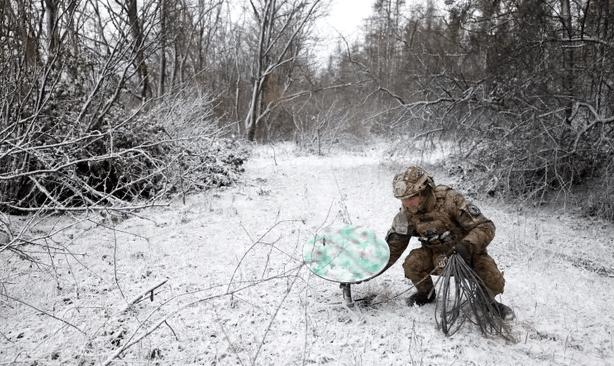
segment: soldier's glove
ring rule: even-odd
[[[471,254],[469,246],[470,244],[467,242],[458,242],[453,248],[451,252],[451,253],[460,255],[463,260],[469,265],[471,265]]]
[[[438,234],[432,231],[428,230],[423,237],[419,237],[418,239],[423,245],[427,246],[431,246],[438,245],[446,243],[452,239],[451,233],[448,230],[441,234]]]

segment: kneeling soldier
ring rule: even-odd
[[[486,248],[494,237],[495,229],[493,222],[485,217],[476,206],[466,200],[463,195],[448,186],[440,185],[436,186],[431,176],[422,167],[412,166],[403,173],[396,175],[393,181],[393,190],[395,197],[401,200],[402,206],[399,212],[394,218],[392,226],[385,239],[390,248],[390,259],[386,269],[396,262],[407,247],[411,236],[418,236],[423,246],[412,250],[403,263],[405,276],[413,282],[418,291],[407,298],[408,305],[423,305],[435,301],[435,295],[430,273],[439,274],[440,264],[445,262],[448,255],[455,252],[471,267],[482,280],[494,306],[503,319],[514,319],[514,313],[509,307],[496,301],[494,297],[498,294],[503,293],[505,281],[495,262],[488,254]]]

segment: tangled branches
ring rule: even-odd
[[[514,114],[508,109],[481,108],[483,115],[471,127],[471,133],[477,140],[465,156],[469,159],[481,170],[488,173],[490,177],[496,179],[491,188],[507,194],[541,200],[547,192],[557,190],[568,190],[595,177],[603,176],[614,168],[611,163],[614,152],[614,125],[597,114],[585,113],[591,109],[577,105],[574,123],[564,123],[563,110],[550,113],[546,110]],[[469,127],[465,125],[461,129]]]
[[[511,341],[512,337],[509,328],[503,320],[499,311],[493,304],[483,282],[458,254],[454,254],[449,257],[440,279],[441,284],[438,290],[438,300],[435,311],[436,321],[438,325],[447,336],[456,333],[467,320],[476,324],[484,335],[497,335]]]
[[[614,183],[611,178],[614,170],[614,117],[607,106],[598,110],[588,102],[574,101],[570,116],[566,117],[567,111],[555,97],[538,94],[539,84],[534,80],[516,80],[505,83],[481,82],[470,87],[457,97],[442,104],[430,107],[441,128],[443,138],[453,139],[458,145],[458,160],[456,170],[460,167],[461,178],[466,179],[481,192],[513,199],[521,199],[540,204],[561,197],[567,197],[587,187],[592,192],[589,197],[579,197],[584,207],[592,213],[610,219],[614,219]]]
[[[157,103],[146,111],[140,108],[123,118],[119,115],[91,131],[76,122],[68,111],[53,118],[25,118],[3,125],[5,133],[0,135],[0,211],[12,214],[31,214],[30,219],[16,220],[12,223],[0,219],[5,225],[0,226],[0,242],[0,253],[7,251],[29,260],[21,247],[26,244],[40,245],[47,250],[49,244],[40,239],[34,244],[27,234],[34,219],[40,219],[47,215],[62,212],[98,210],[115,210],[128,211],[155,204],[160,199],[174,195],[228,185],[237,180],[243,169],[243,164],[247,157],[247,149],[237,141],[223,138],[212,112],[212,99],[207,96],[190,97],[185,93],[178,93]]]
[[[153,200],[167,193],[231,184],[245,159],[245,151],[235,142],[218,139],[219,129],[198,130],[198,125],[215,126],[215,120],[211,117],[210,102],[207,98],[207,103],[198,105],[201,117],[200,121],[190,121],[194,127],[191,136],[172,135],[159,120],[151,116],[165,111],[163,107],[157,108],[137,119],[130,119],[106,126],[94,131],[87,131],[65,118],[58,118],[48,122],[41,121],[29,123],[23,120],[12,123],[5,129],[10,132],[2,136],[2,147],[0,151],[0,210],[12,212],[28,212],[42,209],[58,211],[77,209],[120,206],[139,198]],[[175,98],[168,108],[182,114],[184,110],[176,110],[179,102]],[[180,104],[194,108],[197,102],[187,103],[184,99]],[[184,180],[187,176],[192,184],[186,188]]]
[[[156,175],[163,163],[160,156],[169,150],[164,141],[155,141],[155,134],[132,135],[127,126],[82,134],[77,131],[63,131],[68,127],[64,125],[49,126],[37,125],[35,131],[27,133],[19,128],[13,136],[5,138],[3,151],[0,157],[0,189],[2,210],[11,211],[32,211],[40,208],[62,210],[72,207],[85,206],[94,207],[117,204],[126,199],[152,196],[152,185],[158,179]]]

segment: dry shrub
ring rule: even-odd
[[[199,190],[230,185],[237,180],[244,170],[243,165],[250,154],[244,141],[229,137],[224,137],[229,134],[227,129],[221,128],[218,120],[214,115],[215,100],[207,95],[203,96],[190,90],[186,90],[167,99],[143,117],[163,127],[165,132],[174,141],[170,153],[173,159],[167,170],[166,175],[168,182],[169,193]]]
[[[610,159],[610,165],[606,166],[599,175],[599,177],[585,187],[585,189],[580,192],[580,206],[584,207],[586,214],[592,216],[602,217],[612,221],[614,221],[614,169]]]
[[[10,132],[4,136],[0,156],[0,209],[14,213],[42,209],[60,210],[78,207],[87,208],[124,205],[136,199],[155,199],[170,193],[230,184],[236,179],[247,156],[246,152],[237,142],[223,140],[211,111],[213,102],[207,97],[183,99],[180,93],[160,103],[146,112],[136,113],[137,118],[130,118],[128,113],[118,110],[106,116],[105,123],[99,123],[96,130],[89,130],[77,121],[74,113],[48,113],[44,110],[32,119],[22,119],[7,127]],[[75,107],[57,100],[48,103],[50,110]]]
[[[447,136],[454,138],[460,148],[452,171],[465,179],[474,183],[476,189],[494,196],[526,200],[539,204],[563,197],[569,197],[593,182],[599,182],[601,188],[594,192],[593,200],[596,204],[579,203],[584,207],[601,216],[613,218],[614,199],[612,195],[612,162],[614,158],[614,126],[591,111],[588,106],[577,103],[572,119],[566,120],[563,108],[549,107],[548,103],[535,103],[529,108],[521,108],[528,100],[510,95],[504,103],[500,101],[474,99],[453,106],[448,116],[451,133]],[[518,88],[514,88],[519,93],[523,92]]]

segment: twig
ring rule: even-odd
[[[15,343],[2,332],[0,332],[0,336],[1,334],[4,339],[5,337],[5,340],[9,342],[14,344]]]
[[[136,335],[139,330],[143,327],[144,323],[140,323],[139,325],[128,339],[128,342],[109,356],[102,366],[108,366],[113,360],[121,355],[125,351],[152,333],[169,319],[181,311],[197,304],[221,297],[232,295],[241,291],[272,280],[276,280],[288,277],[284,275],[277,275],[258,281],[247,281],[248,284],[240,288],[223,293],[211,295],[201,299],[196,300],[185,305],[170,313],[143,334],[133,341],[131,341]],[[164,305],[171,301],[173,299],[169,299],[162,304],[148,315],[145,320],[146,322],[157,311]],[[223,285],[211,286],[210,289],[223,286]],[[175,297],[189,295],[187,294],[182,294]],[[296,268],[302,268],[303,264]],[[289,271],[288,272],[294,270],[294,268]]]
[[[261,243],[261,240],[269,234],[272,230],[278,226],[283,223],[297,222],[301,220],[282,220],[276,222],[270,227],[248,248],[239,261],[232,274],[227,287],[227,292],[230,292],[230,288],[233,282],[236,273],[247,256],[248,252],[249,254],[257,244]]]
[[[271,255],[274,248],[276,248],[275,244],[280,240],[281,240],[281,236],[278,238],[270,243],[264,243],[264,242],[261,244],[268,245],[270,246],[269,250],[267,254],[266,260],[262,273],[261,278],[264,278],[265,275],[269,265]]]
[[[243,362],[236,348],[224,326],[219,315],[215,309],[214,310],[215,314],[225,339],[228,344],[229,344],[232,351],[235,355],[239,361],[240,365],[243,365]]]
[[[141,300],[147,295],[151,293],[158,288],[162,286],[167,282],[168,282],[168,279],[164,279],[164,280],[158,283],[144,291],[131,300],[119,313],[123,313],[130,309],[131,307]]]
[[[22,304],[23,305],[27,306],[43,314],[59,321],[75,329],[81,333],[85,334],[87,333],[75,325],[69,322],[64,319],[57,317],[45,311],[25,302],[16,298],[12,297],[7,294],[2,295],[11,300]]]
[[[17,206],[10,204],[4,204],[5,206],[17,211],[26,212],[38,212],[42,213],[49,212],[55,213],[60,212],[76,212],[99,211],[130,211],[153,207],[168,207],[171,203],[162,203],[164,204],[150,202],[146,204],[140,205],[112,206],[104,206],[100,205],[96,206],[72,207],[67,207],[60,209],[52,207],[25,207]]]
[[[109,366],[113,360],[126,350],[143,339],[148,336],[152,333],[163,324],[167,322],[167,318],[163,318],[162,320],[157,323],[151,328],[143,334],[133,341],[124,345],[116,350],[103,364],[103,366]],[[136,332],[141,328],[137,328]],[[135,335],[133,332],[133,336]]]
[[[436,133],[442,132],[445,130],[442,128],[436,128],[438,129],[433,129],[416,135],[412,138],[415,140],[428,135]]]
[[[164,322],[171,331],[177,341],[179,341],[179,339],[175,331],[174,330],[167,321],[166,319]]]
[[[116,231],[112,228],[114,241],[113,254],[113,258],[114,280],[123,299],[125,300],[126,298],[122,289],[119,282],[117,274],[117,238]]]
[[[295,276],[292,282],[286,292],[284,296],[277,307],[273,316],[270,320],[266,329],[262,337],[262,339],[254,356],[252,362],[253,365],[256,365],[256,361],[263,346],[266,338],[278,313],[292,289],[296,281],[299,277],[298,275],[302,269],[304,265],[301,265],[296,272]]]

